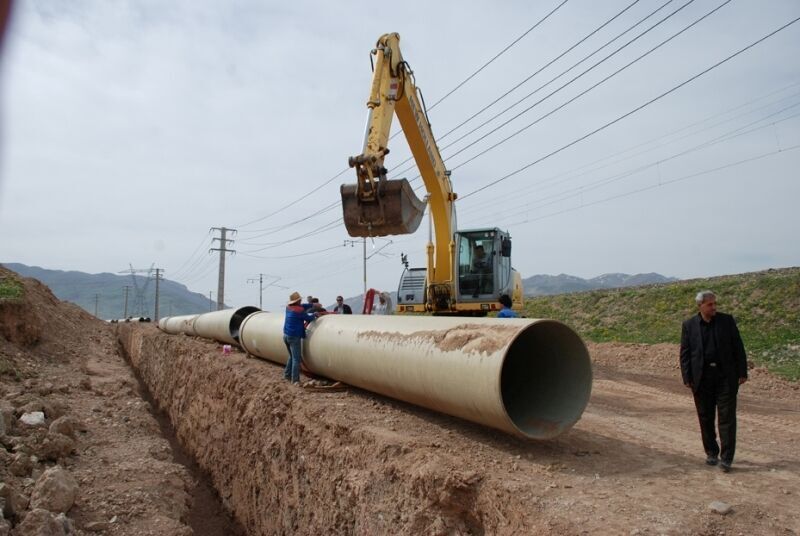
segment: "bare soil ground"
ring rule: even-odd
[[[149,325],[106,327],[71,306],[57,303],[44,289],[29,308],[50,322],[33,343],[17,329],[17,343],[6,340],[11,330],[0,331],[0,356],[29,378],[16,381],[7,373],[0,376],[0,404],[15,419],[28,400],[38,399],[82,421],[84,430],[76,435],[73,452],[50,461],[37,460],[26,477],[8,471],[21,442],[37,443],[13,421],[6,431],[0,477],[27,495],[42,468],[59,462],[76,476],[80,487],[75,506],[68,513],[74,532],[82,535],[93,521],[109,534],[189,534],[203,529],[189,527],[195,480],[188,470],[174,461],[170,447],[138,391],[135,378],[118,349],[115,328],[129,358],[158,406],[167,413],[180,443],[210,477],[223,502],[249,534],[799,534],[800,389],[759,369],[751,369],[751,380],[740,389],[738,450],[731,474],[705,465],[691,394],[680,384],[675,345],[590,345],[595,375],[592,398],[583,417],[571,431],[549,442],[524,441],[493,430],[356,389],[327,392],[293,387],[282,380],[281,367],[235,352],[224,356],[218,344],[182,336],[168,336]],[[713,500],[728,503],[730,511],[723,515],[709,509]],[[13,322],[0,311],[0,327]]]
[[[202,527],[225,527],[210,534],[236,534],[236,527],[220,509],[214,496],[180,458],[181,453],[173,449],[149,402],[143,398],[137,378],[124,360],[113,328],[71,304],[60,302],[39,281],[25,279],[26,300],[22,303],[0,303],[0,405],[3,421],[0,431],[0,481],[3,489],[5,512],[0,521],[0,533],[17,535],[50,534],[188,535],[209,533]],[[30,501],[35,484],[45,470],[56,465],[66,468],[78,484],[78,494],[61,525],[63,533],[46,524],[24,523],[33,509]],[[46,420],[44,426],[26,426],[19,418],[29,411],[43,411]],[[58,434],[52,425],[58,418],[68,418],[74,425],[70,435]]]

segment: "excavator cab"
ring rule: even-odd
[[[511,240],[508,234],[496,228],[456,232],[458,297],[458,302],[494,302],[503,294],[513,294],[513,280],[511,262]]]
[[[357,184],[342,184],[340,189],[345,227],[349,235],[355,237],[377,237],[389,235],[414,233],[419,226],[424,214],[426,203],[418,198],[406,179],[389,180],[382,176],[376,181],[361,181]],[[364,185],[359,192],[359,184]]]

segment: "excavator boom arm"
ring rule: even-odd
[[[368,106],[369,111],[362,153],[349,159],[349,164],[357,170],[357,185],[342,185],[341,190],[345,222],[348,232],[353,236],[376,236],[413,233],[421,222],[425,203],[418,200],[407,180],[387,180],[384,160],[389,151],[387,146],[393,118],[396,113],[425,186],[434,229],[434,242],[428,246],[428,276],[430,285],[453,283],[453,269],[455,217],[454,204],[456,197],[429,123],[410,69],[401,56],[398,33],[388,33],[379,38],[375,51],[375,65]]]

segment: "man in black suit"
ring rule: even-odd
[[[352,314],[352,310],[350,306],[345,303],[342,296],[337,296],[336,301],[336,305],[333,310],[334,313],[339,314]]]
[[[698,292],[696,299],[699,310],[698,314],[684,321],[682,327],[680,354],[680,363],[683,383],[693,391],[694,399],[700,425],[702,441],[707,456],[706,464],[717,465],[719,456],[722,471],[729,472],[734,456],[736,437],[736,400],[739,386],[748,379],[745,349],[734,318],[730,315],[716,312],[716,296],[711,290]],[[720,445],[718,446],[715,427],[715,415],[718,411]]]

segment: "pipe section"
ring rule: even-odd
[[[260,311],[259,308],[252,306],[247,306],[236,309],[230,309],[211,312],[197,315],[193,323],[194,334],[201,337],[212,339],[220,342],[232,344],[239,344],[240,325],[247,316]]]
[[[158,327],[167,333],[172,334],[184,334],[192,336],[196,336],[197,334],[194,329],[194,321],[200,315],[196,314],[191,315],[186,315],[167,317],[159,320]]]
[[[303,346],[303,361],[311,372],[358,387],[528,438],[548,439],[565,432],[579,420],[589,400],[592,382],[591,364],[588,352],[580,337],[566,325],[554,320],[350,315],[325,315],[310,324]],[[289,354],[283,342],[284,314],[260,312],[249,316],[240,325],[240,346],[249,353],[284,365]]]

